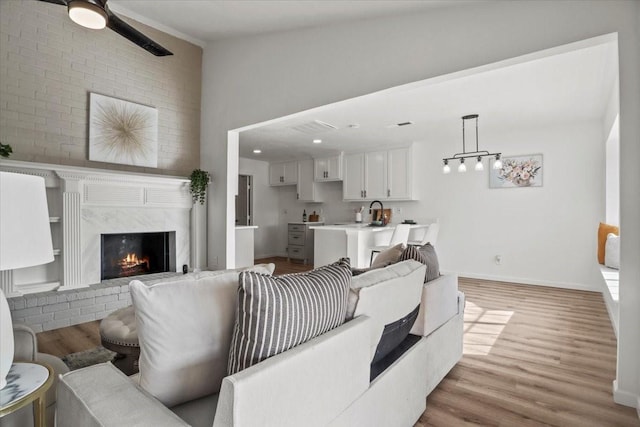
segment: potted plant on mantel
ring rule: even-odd
[[[199,169],[194,169],[190,176],[190,190],[192,195],[193,203],[200,202],[201,205],[204,205],[206,198],[206,193],[208,185],[210,181],[210,173],[206,171]]]

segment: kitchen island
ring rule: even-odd
[[[364,268],[369,266],[372,247],[389,244],[396,224],[389,224],[385,226],[377,227],[366,224],[338,224],[310,227],[314,232],[314,268],[329,264],[336,261],[342,257],[350,257],[352,267]],[[409,240],[421,240],[419,236],[423,236],[430,224],[413,224]]]

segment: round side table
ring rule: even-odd
[[[52,368],[44,363],[36,362],[14,362],[7,376],[7,384],[4,388],[0,389],[0,418],[26,406],[34,402],[34,427],[44,427],[45,411],[45,394],[51,386],[53,382],[54,376]]]

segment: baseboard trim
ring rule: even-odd
[[[256,254],[254,258],[255,259],[261,259],[278,257],[282,257],[287,258],[287,254],[285,252],[284,254],[280,253],[272,254],[274,253],[270,254]]]
[[[558,288],[597,292],[602,293],[602,290],[590,285],[568,282],[549,281],[525,278],[480,274],[466,272],[442,271],[440,273],[445,274],[451,273],[456,274],[460,277],[466,277],[476,279],[487,280],[520,284],[543,286]]]
[[[619,389],[617,380],[613,380],[613,396],[614,402],[622,405],[636,408],[640,418],[640,396],[630,392]]]
[[[612,325],[616,338],[618,338],[618,303],[612,299],[611,295],[608,289],[604,286],[606,288],[602,290],[603,297],[610,321]]]

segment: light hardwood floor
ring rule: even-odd
[[[460,278],[459,286],[466,296],[464,350],[463,358],[427,399],[427,408],[416,426],[463,426],[472,425],[495,426],[640,426],[640,421],[634,409],[615,404],[612,397],[612,384],[616,371],[616,339],[601,294],[590,292]]]
[[[640,421],[634,409],[614,404],[611,391],[616,367],[616,341],[601,294],[597,293],[461,278],[458,286],[466,294],[464,354],[462,359],[427,399],[427,409],[417,423],[416,427],[495,426],[616,426],[640,426]],[[98,321],[37,334],[40,350],[60,356],[99,345]],[[277,275],[310,270],[311,266],[287,262],[285,258],[267,258],[255,262],[275,262]]]

